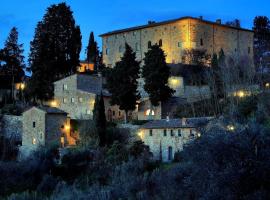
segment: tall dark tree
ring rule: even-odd
[[[91,32],[89,38],[88,46],[87,46],[86,50],[87,58],[86,56],[86,61],[89,63],[94,63],[95,67],[95,69],[96,69],[98,58],[99,60],[99,52],[97,44],[96,40],[95,42],[94,34],[95,33]]]
[[[11,88],[12,93],[12,100],[14,100],[13,94],[14,96],[13,88],[14,90],[14,84],[17,82],[21,82],[24,75],[24,68],[25,68],[23,52],[23,44],[19,44],[18,41],[18,32],[16,27],[13,27],[11,30],[7,39],[5,42],[5,46],[1,52],[1,56],[4,63],[2,67],[3,68],[3,72],[7,78],[9,84]]]
[[[119,105],[120,109],[125,111],[125,120],[127,123],[127,115],[129,110],[134,110],[136,107],[136,101],[140,99],[140,96],[137,90],[138,86],[138,82],[140,67],[140,62],[136,61],[136,54],[128,44],[125,44],[125,52],[123,56],[120,61],[116,63],[115,67],[112,70],[107,79],[107,87],[112,96],[111,102],[114,106],[114,104]]]
[[[270,51],[270,23],[269,19],[265,16],[256,16],[253,23],[254,39],[254,59],[256,67],[262,67],[260,66],[265,64],[263,63],[262,62],[263,54]]]
[[[168,84],[168,79],[170,75],[170,70],[166,63],[164,51],[157,45],[153,45],[147,53],[145,53],[144,64],[142,70],[142,78],[143,76],[145,82],[144,87],[145,91],[149,94],[150,101],[153,106],[158,106],[160,102],[161,102],[165,101],[171,97],[174,92],[174,90],[169,87]]]
[[[79,61],[79,56],[81,48],[81,37],[80,28],[76,24],[69,6],[64,3],[56,4],[49,7],[42,20],[38,24],[35,30],[34,38],[31,42],[29,61],[32,74],[30,82],[29,92],[34,99],[46,100],[52,97],[53,91],[52,82],[76,72]],[[44,89],[41,94],[39,87]]]
[[[103,95],[102,92],[100,96],[96,96],[94,108],[93,115],[94,122],[99,139],[99,145],[102,146],[106,145],[106,122],[105,109]]]

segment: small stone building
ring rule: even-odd
[[[160,160],[165,162],[169,162],[173,160],[176,152],[183,150],[184,145],[196,138],[200,137],[201,133],[198,129],[199,126],[205,124],[209,121],[209,118],[203,118],[173,119],[169,119],[156,120],[150,121],[143,125],[141,127],[138,132],[138,135],[145,144],[145,145],[149,146],[150,151],[153,153],[153,158],[156,160]]]
[[[101,76],[97,75],[79,74],[74,74],[58,81],[54,82],[54,99],[50,106],[58,108],[68,113],[68,114],[71,119],[82,120],[93,119],[93,112],[95,101],[96,95],[100,95],[102,91],[104,99],[105,109],[105,113],[108,121],[119,120],[124,119],[124,111],[120,110],[117,106],[110,106],[110,94],[107,90],[103,89],[104,80]]]
[[[70,120],[67,116],[67,113],[57,108],[47,107],[46,105],[41,107],[33,107],[27,110],[23,114],[23,125],[22,144],[22,148],[25,150],[31,151],[36,149],[40,146],[46,146],[52,144],[59,144],[59,146],[71,145],[75,145],[75,140],[70,135]]]

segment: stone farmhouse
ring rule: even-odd
[[[96,95],[103,94],[105,107],[105,113],[108,121],[116,120],[120,120],[124,119],[124,111],[119,110],[118,106],[110,106],[110,96],[109,92],[105,89],[103,87],[105,80],[99,75],[75,74],[59,80],[54,83],[54,100],[50,104],[50,106],[58,108],[68,113],[71,119],[83,120],[92,119],[93,117],[93,112],[95,101]]]
[[[118,30],[102,34],[103,63],[112,68],[116,62],[119,61],[124,52],[124,46],[126,42],[133,48],[136,53],[138,60],[142,61],[144,57],[144,53],[148,51],[149,47],[154,44],[158,44],[164,51],[166,55],[166,62],[175,64],[184,62],[183,57],[185,51],[193,49],[204,50],[209,54],[217,53],[223,48],[225,55],[230,56],[234,58],[245,57],[253,62],[253,31],[246,29],[225,25],[221,23],[221,19],[215,22],[204,20],[201,16],[200,18],[188,17],[184,17],[176,19],[156,23],[152,21],[145,25]]]
[[[143,142],[148,145],[150,150],[153,154],[153,158],[156,160],[160,160],[165,162],[169,162],[173,160],[175,153],[182,151],[185,145],[191,141],[201,136],[199,128],[200,127],[208,123],[211,118],[192,118],[176,119],[172,119],[166,118],[168,119],[156,120],[150,121],[143,125],[141,127],[138,132],[138,135]]]
[[[42,106],[38,107],[33,107],[27,110],[23,114],[22,121],[23,126],[22,135],[22,152],[25,154],[32,151],[37,149],[40,146],[46,146],[55,143],[62,147],[68,145],[75,145],[76,143],[75,139],[71,137],[70,132],[70,120],[67,116],[67,113],[59,109],[46,106]]]

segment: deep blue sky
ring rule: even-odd
[[[81,58],[84,59],[84,50],[87,43],[90,31],[94,31],[96,37],[101,47],[101,41],[98,35],[102,33],[121,28],[145,24],[149,20],[159,21],[177,18],[183,16],[192,16],[197,17],[201,15],[206,19],[213,20],[221,18],[223,22],[228,20],[232,20],[236,18],[240,19],[242,27],[247,28],[252,28],[253,19],[257,15],[265,15],[270,17],[270,0],[132,0],[65,0],[66,3],[71,6],[76,22],[81,27],[83,48],[82,47]],[[35,27],[37,22],[41,20],[45,12],[46,8],[52,4],[62,2],[57,0],[1,0],[0,5],[0,49],[4,44],[4,42],[11,28],[15,25],[19,30],[19,41],[24,44],[25,54],[27,56],[29,52],[29,44],[33,37]]]

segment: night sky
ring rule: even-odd
[[[184,16],[191,16],[195,17],[202,16],[208,20],[214,20],[221,18],[223,22],[237,18],[240,19],[242,27],[251,29],[254,17],[258,15],[265,15],[270,17],[270,0],[264,0],[189,0],[133,0],[67,0],[66,3],[71,6],[76,23],[80,26],[82,34],[82,39],[83,47],[81,53],[81,59],[85,59],[85,47],[88,41],[90,30],[94,32],[100,47],[102,42],[98,36],[99,34],[122,28],[146,24],[148,20],[160,21],[177,18]],[[10,30],[14,26],[18,27],[20,43],[24,43],[25,57],[29,52],[29,44],[32,39],[37,22],[41,20],[47,7],[54,3],[64,2],[63,1],[51,0],[1,0],[0,9],[0,48],[2,48]]]

